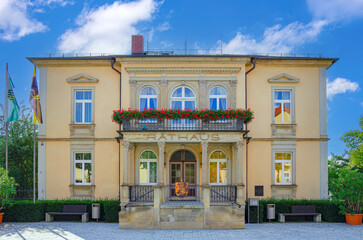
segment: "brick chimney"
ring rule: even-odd
[[[144,51],[143,50],[143,36],[141,35],[133,35],[132,38],[132,55],[142,55]]]

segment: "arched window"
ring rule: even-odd
[[[210,183],[213,184],[226,184],[227,182],[227,158],[226,154],[222,151],[217,150],[219,151],[214,151],[210,156]]]
[[[174,108],[183,110],[188,109],[193,110],[196,106],[196,98],[194,93],[190,88],[186,87],[180,87],[176,89],[175,89],[171,96],[171,108]]]
[[[139,183],[142,184],[156,184],[157,182],[157,158],[155,153],[149,150],[145,150],[140,156],[139,171]]]
[[[215,87],[210,91],[209,98],[209,108],[212,110],[223,110],[227,109],[227,94],[224,88],[220,87]]]
[[[141,90],[139,98],[140,100],[140,110],[149,109],[157,109],[157,93],[155,89],[151,87],[146,87]]]

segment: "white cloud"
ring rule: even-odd
[[[23,0],[0,0],[0,39],[8,41],[12,41],[17,40],[23,37],[32,33],[43,32],[48,28],[40,22],[35,19],[31,18],[28,13],[28,6],[30,5],[29,1]]]
[[[171,28],[169,22],[165,21],[165,22],[159,25],[156,29],[160,32],[166,31],[170,29]]]
[[[332,81],[333,82],[327,81],[327,97],[330,101],[336,94],[342,94],[348,92],[355,92],[359,90],[359,85],[357,82],[353,82],[347,79],[343,78],[337,78]]]
[[[273,53],[289,53],[301,45],[315,40],[324,27],[328,24],[328,21],[322,20],[317,21],[313,21],[305,25],[298,22],[291,23],[284,27],[282,25],[278,24],[268,28],[264,32],[263,37],[261,41],[258,41],[249,35],[244,35],[238,31],[234,38],[227,43],[222,42],[223,49],[223,53],[236,54],[249,54],[254,53],[258,54]],[[220,46],[220,41],[217,45]]]
[[[348,20],[354,18],[363,18],[363,0],[348,0],[350,1],[344,0],[307,0],[308,8],[316,18],[334,20]]]
[[[33,0],[33,5],[39,5],[54,6],[58,5],[62,7],[63,7],[69,4],[69,5],[73,5],[75,2],[72,0],[35,0],[34,2]]]
[[[102,6],[96,9],[88,10],[83,11],[78,17],[76,22],[78,27],[73,29],[69,29],[59,37],[58,51],[68,53],[74,52],[85,53],[110,53],[125,54],[129,52],[131,47],[131,35],[139,33],[135,26],[142,21],[151,20],[153,14],[160,5],[152,0],[139,0],[139,1],[123,3],[124,2],[117,1],[110,5],[108,4]]]

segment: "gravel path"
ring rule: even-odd
[[[245,230],[123,230],[119,229],[117,223],[97,223],[93,222],[89,223],[67,222],[38,222],[36,223],[3,223],[0,227],[0,240],[9,239],[24,239],[49,240],[58,239],[62,240],[69,239],[118,239],[147,240],[156,239],[160,240],[181,239],[204,239],[209,240],[216,239],[220,240],[229,239],[286,239],[290,240],[297,239],[336,239],[363,240],[363,225],[355,226],[348,225],[344,223],[282,223],[247,224]]]

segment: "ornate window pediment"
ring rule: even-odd
[[[283,74],[278,75],[269,79],[268,80],[269,83],[297,83],[301,80],[297,78],[287,74],[283,73]]]
[[[99,80],[95,78],[85,74],[80,74],[73,76],[65,80],[69,83],[97,83]]]

